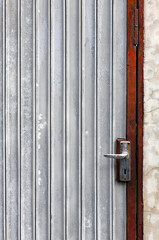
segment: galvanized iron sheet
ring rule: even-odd
[[[104,158],[104,154],[115,151],[115,141],[117,137],[124,138],[126,126],[126,1],[122,0],[46,0],[2,0],[0,4],[0,103],[0,230],[0,240],[30,240],[34,239],[71,240],[81,239],[86,240],[96,240],[111,239],[122,240],[126,239],[126,191],[125,184],[116,182],[115,169],[115,161]]]

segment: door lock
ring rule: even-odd
[[[107,158],[112,158],[117,159],[118,163],[117,161],[119,181],[126,182],[130,181],[131,179],[131,146],[130,141],[126,141],[117,139],[117,144],[119,144],[119,147],[117,146],[118,150],[119,149],[120,153],[114,154],[105,154],[104,156]]]

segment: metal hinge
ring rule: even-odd
[[[138,9],[135,9],[134,20],[134,45],[136,45],[137,47],[139,40],[139,14]]]

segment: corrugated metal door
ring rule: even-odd
[[[126,184],[116,182],[115,161],[104,158],[103,154],[115,151],[115,141],[117,137],[125,137],[126,130],[126,0],[0,0],[0,135],[0,240],[29,240],[33,239],[42,240],[48,239],[61,240],[74,240],[78,239],[89,240],[106,240],[110,239],[119,240],[124,240],[126,233]]]

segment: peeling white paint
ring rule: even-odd
[[[86,130],[85,133],[85,135],[88,135],[88,130]]]
[[[38,180],[38,184],[40,187],[41,183],[41,179],[42,180],[39,176]]]
[[[42,149],[41,148],[40,140],[41,138],[42,132],[43,128],[44,130],[47,124],[47,122],[45,121],[43,121],[43,117],[42,113],[40,113],[38,118],[37,131],[37,138],[38,142],[37,147],[38,145],[38,150]]]
[[[92,227],[92,223],[90,219],[86,218],[84,220],[84,227],[87,228],[91,228]]]

